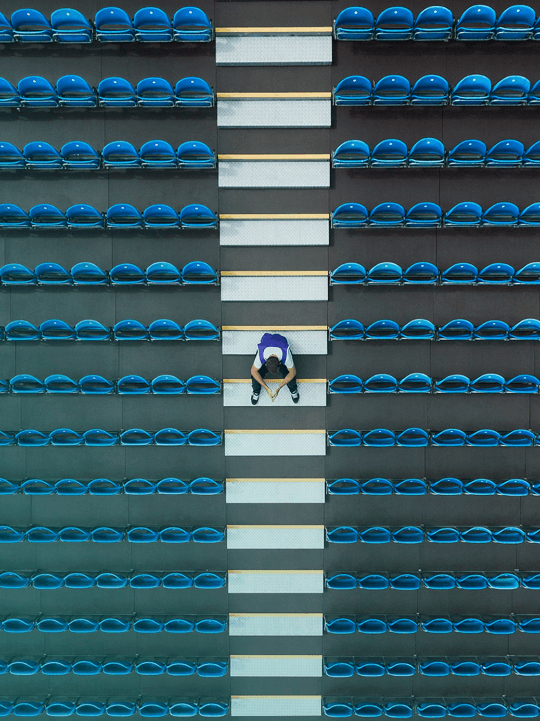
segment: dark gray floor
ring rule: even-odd
[[[523,206],[539,199],[536,170],[335,171],[329,190],[223,190],[218,193],[216,173],[25,173],[0,176],[0,199],[26,207],[47,201],[64,208],[80,200],[102,209],[123,200],[141,208],[159,200],[179,207],[200,201],[223,213],[321,213],[352,200],[370,206],[391,199],[408,206],[427,199],[447,207],[466,199],[487,205],[505,199]],[[99,147],[119,138],[139,145],[156,137],[176,144],[196,137],[222,153],[328,153],[346,139],[361,138],[371,145],[390,136],[409,143],[431,134],[449,146],[474,136],[489,144],[510,136],[529,144],[539,138],[536,108],[335,108],[330,130],[217,130],[215,111],[143,110],[2,113],[2,138],[20,146],[39,138],[58,146],[70,139],[83,139]],[[484,72],[494,80],[518,72],[535,81],[540,75],[540,58],[537,44],[367,44],[334,43],[334,66],[279,68],[215,68],[213,46],[19,47],[2,49],[1,73],[12,82],[39,72],[53,81],[66,72],[76,72],[93,83],[116,73],[134,82],[153,74],[176,80],[191,73],[205,78],[219,91],[327,91],[348,74],[364,74],[374,79],[399,71],[414,80],[426,72],[440,73],[454,83],[469,72]],[[343,318],[408,320],[423,316],[439,324],[460,316],[477,323],[497,317],[511,323],[539,315],[538,291],[533,288],[333,288],[329,303],[223,304],[217,289],[153,290],[24,290],[0,291],[0,325],[21,317],[36,323],[55,316],[72,323],[90,316],[109,325],[126,317],[148,322],[166,316],[183,323],[200,316],[220,325],[332,324]],[[4,233],[0,240],[0,260],[34,265],[47,260],[69,266],[86,259],[105,267],[127,260],[145,267],[152,262],[202,260],[219,269],[332,269],[352,259],[367,266],[389,260],[405,266],[424,259],[444,268],[457,261],[511,263],[517,268],[537,259],[538,231],[449,230],[333,232],[329,248],[219,249],[217,233]],[[475,396],[459,397],[369,396],[329,398],[328,408],[222,408],[221,398],[3,397],[0,428],[150,428],[360,428],[420,426],[426,428],[540,428],[539,398]],[[224,458],[223,449],[115,448],[101,450],[80,448],[0,449],[0,473],[7,478],[183,477],[381,477],[537,478],[540,472],[539,449],[329,449],[326,458]],[[536,498],[330,498],[324,506],[225,506],[225,497],[31,498],[17,495],[3,500],[0,523],[19,525],[224,525],[231,523],[491,525],[540,524],[540,501]],[[111,546],[57,544],[4,546],[0,553],[2,569],[111,570],[323,568],[327,570],[537,570],[540,566],[536,545],[504,546],[330,546],[322,551],[226,551],[225,545],[141,546],[124,543]],[[0,614],[225,614],[229,611],[421,614],[501,614],[538,612],[535,591],[326,592],[323,596],[230,595],[222,591],[26,590],[0,593]],[[242,638],[129,634],[0,635],[1,656],[92,655],[226,657],[231,653],[322,653],[329,656],[493,655],[538,653],[535,636],[399,635],[308,638]],[[127,696],[225,696],[248,693],[403,696],[470,696],[535,695],[537,682],[523,677],[334,679],[177,679],[170,677],[28,678],[5,675],[0,678],[0,695]],[[250,357],[222,357],[220,344],[4,344],[0,344],[0,375],[65,373],[75,378],[93,372],[113,379],[132,372],[151,378],[162,373],[240,377],[248,373]],[[540,352],[533,343],[369,343],[332,343],[327,357],[296,358],[300,376],[331,378],[341,373],[406,375],[417,370],[439,378],[450,373],[540,374]],[[201,2],[217,26],[328,25],[347,2]],[[101,3],[76,1],[75,5],[91,17]],[[38,8],[49,14],[59,3],[39,0]],[[1,10],[10,13],[21,3],[6,0]],[[126,0],[120,4],[132,14],[140,4]],[[376,13],[386,6],[380,2],[369,7]],[[424,3],[408,3],[415,14]],[[451,5],[457,16],[467,5]],[[172,15],[177,5],[161,4]]]

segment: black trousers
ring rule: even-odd
[[[253,392],[255,393],[259,393],[262,387],[260,383],[252,376],[251,376]],[[296,378],[293,378],[287,385],[291,393],[295,393],[297,391],[297,387]],[[279,372],[282,378],[285,378],[288,373],[288,368],[281,362]],[[268,369],[264,363],[258,371],[263,379],[268,373]]]

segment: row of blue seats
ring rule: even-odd
[[[338,700],[325,699],[323,706],[324,716],[336,718],[344,718],[354,716],[367,718],[380,717],[399,719],[410,718],[415,714],[422,718],[442,718],[446,716],[453,718],[472,718],[476,716],[483,718],[502,718],[506,717],[523,718],[537,718],[540,714],[540,700],[535,698],[513,698],[505,696],[497,699],[491,698],[417,698],[413,696],[406,699],[393,699],[389,698]]]
[[[449,105],[463,106],[496,105],[510,106],[523,105],[535,105],[540,103],[540,79],[533,84],[528,78],[518,75],[508,75],[492,86],[490,78],[481,74],[469,74],[451,86],[446,78],[435,74],[424,75],[412,84],[404,75],[390,74],[373,83],[369,78],[359,75],[347,76],[333,88],[333,104],[338,105],[366,106],[371,105],[389,106],[420,105],[434,106]]]
[[[332,168],[417,167],[534,167],[540,165],[540,141],[537,141],[526,150],[524,144],[517,140],[508,139],[497,142],[489,150],[483,141],[475,139],[464,140],[450,150],[446,150],[444,144],[437,138],[427,137],[419,140],[409,150],[406,144],[398,139],[387,139],[380,142],[371,150],[366,142],[359,140],[351,140],[343,142],[332,154]]]
[[[135,86],[125,78],[114,76],[102,79],[95,89],[81,76],[71,74],[60,77],[54,86],[45,77],[33,75],[22,78],[15,86],[5,78],[0,77],[0,108],[21,108],[65,107],[69,108],[100,107],[212,107],[214,103],[214,93],[207,81],[195,76],[186,77],[177,81],[174,88],[168,80],[154,76],[142,79]]]
[[[540,446],[540,435],[527,429],[517,429],[504,433],[489,429],[482,429],[472,432],[467,432],[454,428],[448,428],[441,431],[426,430],[412,427],[399,432],[383,428],[379,428],[362,432],[348,428],[335,431],[328,431],[328,442],[330,446],[349,447],[365,446],[372,447],[388,447],[392,446],[411,447],[441,446],[446,447],[493,447],[497,446],[516,447],[525,447]],[[0,445],[2,439],[0,430]]]
[[[57,374],[51,375],[42,380],[28,374],[19,374],[8,380],[0,380],[0,393],[30,394],[57,393],[108,394],[129,394],[133,395],[148,394],[172,395],[187,394],[204,395],[221,393],[221,383],[205,375],[192,376],[184,382],[175,376],[169,375],[160,375],[150,381],[138,375],[127,375],[115,382],[98,375],[87,375],[77,381],[63,374]]]
[[[117,543],[124,541],[132,543],[153,543],[157,542],[172,543],[186,543],[191,541],[201,543],[218,543],[224,541],[225,535],[223,530],[210,527],[188,528],[172,526],[159,529],[143,526],[121,528],[104,526],[95,528],[83,528],[72,526],[61,528],[51,528],[44,526],[36,526],[25,529],[8,526],[0,526],[0,543],[18,543],[24,541],[35,543],[72,542]]]
[[[216,156],[207,144],[197,141],[186,141],[179,145],[176,151],[169,142],[162,140],[152,140],[143,144],[138,151],[133,144],[126,141],[114,141],[109,143],[99,152],[85,141],[71,141],[63,145],[60,152],[49,143],[42,141],[32,141],[25,145],[22,151],[11,143],[4,141],[0,142],[0,170],[22,169],[33,170],[61,170],[138,169],[142,168],[151,169],[175,168],[186,169],[207,169],[216,167]]]
[[[373,478],[365,480],[359,480],[348,478],[342,478],[327,482],[327,492],[332,495],[370,495],[383,496],[392,494],[413,496],[430,494],[447,496],[464,495],[497,495],[514,497],[533,495],[540,496],[540,482],[516,478],[500,481],[494,481],[490,479],[478,478],[466,481],[450,477],[434,480],[429,480],[414,478],[399,480],[394,480],[383,478]],[[0,479],[0,493],[3,484]]]
[[[104,214],[90,205],[78,203],[69,207],[65,212],[48,203],[37,204],[27,212],[14,204],[3,202],[0,206],[0,229],[12,228],[53,229],[105,229],[178,229],[217,228],[218,216],[202,204],[189,204],[178,212],[170,206],[163,204],[149,205],[142,213],[131,204],[120,203],[110,206]]]
[[[0,42],[5,43],[17,42],[48,43],[52,42],[67,43],[91,43],[95,40],[103,42],[210,42],[213,38],[212,24],[205,13],[197,7],[187,6],[176,11],[172,19],[161,9],[156,7],[146,7],[137,11],[132,19],[123,8],[111,6],[98,10],[92,24],[80,11],[70,8],[64,8],[53,11],[50,20],[38,10],[25,8],[14,11],[9,20],[5,14],[0,13]]]
[[[507,263],[491,263],[480,270],[472,264],[467,262],[455,263],[443,271],[430,262],[417,262],[404,269],[394,262],[380,262],[368,270],[360,263],[350,262],[341,265],[330,273],[330,284],[335,285],[351,285],[412,284],[447,285],[464,284],[477,286],[499,284],[512,285],[536,284],[540,283],[540,262],[530,262],[517,271]],[[10,268],[12,264],[0,269],[0,278],[3,282],[3,268]]]
[[[74,265],[69,271],[59,264],[54,262],[41,263],[32,270],[19,263],[9,263],[0,267],[0,283],[7,286],[18,285],[33,286],[38,285],[43,286],[52,285],[75,286],[88,285],[102,287],[122,285],[150,286],[165,285],[187,286],[192,285],[216,285],[219,281],[218,273],[208,263],[199,261],[190,261],[181,270],[169,262],[154,262],[144,270],[132,263],[119,263],[109,270],[104,270],[92,262],[81,262]]]
[[[483,526],[465,527],[428,527],[423,526],[407,526],[396,528],[390,528],[378,526],[366,527],[341,526],[326,529],[326,540],[330,543],[347,544],[359,542],[369,544],[383,544],[391,542],[401,544],[418,544],[427,541],[435,543],[487,543],[518,544],[526,541],[532,543],[540,543],[540,528],[536,527],[524,528],[520,526],[513,526],[499,527],[492,529]],[[2,542],[2,527],[0,527],[0,542]]]
[[[379,616],[347,616],[325,617],[324,626],[326,632],[339,635],[359,633],[370,635],[375,635],[384,633],[407,634],[414,634],[420,631],[438,634],[458,633],[469,634],[489,633],[496,635],[509,635],[517,632],[532,633],[540,633],[540,616],[524,615],[503,617],[435,616],[425,616],[416,614],[412,616],[391,616],[387,615]]]
[[[110,327],[91,319],[83,320],[72,326],[60,319],[50,319],[37,326],[25,320],[12,321],[4,328],[0,326],[0,341],[49,341],[53,340],[68,341],[194,341],[219,340],[220,332],[218,328],[208,321],[199,319],[191,321],[183,327],[174,321],[167,319],[158,319],[146,326],[135,320],[123,320]]]
[[[329,393],[346,394],[373,393],[528,393],[540,393],[540,379],[532,375],[522,374],[507,380],[499,374],[487,373],[480,376],[473,380],[461,374],[451,374],[440,380],[436,380],[422,373],[412,373],[399,380],[392,375],[383,373],[374,375],[364,381],[355,375],[341,375],[329,381],[328,386]],[[0,380],[0,393],[2,388]]]
[[[133,700],[111,698],[100,700],[93,697],[85,698],[84,696],[71,700],[63,698],[57,698],[49,696],[42,698],[20,696],[12,700],[5,697],[0,700],[0,717],[13,715],[17,717],[35,717],[45,714],[51,717],[64,717],[73,716],[94,717],[103,716],[123,718],[138,715],[144,718],[158,718],[168,715],[172,717],[191,717],[196,716],[216,718],[227,715],[229,708],[228,700],[209,699],[193,700],[173,698],[167,701],[151,699],[147,700],[143,697]]]
[[[190,676],[196,674],[201,677],[208,678],[222,677],[228,672],[228,663],[224,661],[213,661],[201,659],[197,661],[187,659],[169,658],[164,661],[156,659],[111,657],[102,659],[82,658],[50,658],[45,655],[39,659],[27,658],[13,658],[9,661],[0,659],[0,675],[7,673],[18,676],[31,676],[39,673],[48,676],[62,676],[72,673],[78,676],[92,676],[101,674],[112,675],[127,675],[133,673],[145,676],[153,676],[166,674],[177,677]]]
[[[330,340],[435,340],[441,341],[452,340],[480,341],[485,340],[540,340],[540,319],[527,318],[511,326],[502,320],[490,320],[476,326],[471,322],[465,319],[454,319],[441,326],[436,327],[432,322],[426,319],[415,319],[401,326],[393,320],[378,320],[366,326],[356,319],[348,319],[340,321],[332,326],[329,330]]]
[[[384,202],[377,205],[369,211],[360,203],[343,203],[331,215],[331,224],[333,228],[363,228],[410,227],[417,228],[464,227],[472,228],[485,227],[540,227],[540,203],[536,202],[520,210],[516,204],[505,201],[495,203],[485,210],[477,203],[469,201],[460,202],[447,211],[443,211],[438,204],[424,201],[416,204],[407,211],[401,204],[394,202]]]
[[[323,662],[324,675],[332,677],[344,678],[356,675],[364,677],[378,677],[386,675],[393,677],[406,677],[418,674],[431,677],[443,677],[451,674],[456,676],[469,677],[481,675],[496,677],[504,677],[512,675],[527,676],[540,676],[540,657],[527,657],[515,658],[510,656],[489,658],[484,659],[472,656],[453,658],[449,657],[435,658],[389,658],[381,657],[332,660],[326,657]]]
[[[441,6],[431,6],[421,11],[415,19],[409,7],[396,6],[385,9],[375,18],[369,9],[357,6],[349,7],[340,12],[334,22],[334,37],[338,40],[356,40],[365,41],[374,39],[384,41],[406,40],[427,41],[447,41],[453,39],[464,41],[477,41],[496,40],[509,41],[540,40],[540,15],[537,19],[534,9],[529,6],[519,4],[508,7],[499,16],[491,6],[477,4],[467,8],[456,20],[448,8]]]
[[[71,496],[91,495],[96,496],[115,496],[120,494],[133,495],[148,495],[152,494],[169,495],[191,494],[196,495],[217,495],[224,491],[223,482],[209,478],[201,477],[189,481],[185,481],[178,478],[169,477],[156,481],[140,478],[136,478],[119,481],[103,478],[96,478],[89,481],[82,481],[75,479],[67,478],[51,481],[34,478],[18,482],[0,478],[0,495],[13,495],[19,493],[26,495],[48,495]]]
[[[94,587],[108,589],[119,589],[127,587],[137,589],[150,589],[160,587],[168,589],[181,589],[194,588],[210,590],[222,588],[226,585],[226,572],[215,572],[209,571],[201,572],[181,571],[147,572],[101,572],[97,573],[81,571],[66,572],[38,571],[31,573],[11,571],[2,571],[0,575],[0,589],[19,589],[29,587],[40,590],[52,590],[61,588],[82,589]]]
[[[227,617],[189,616],[178,617],[140,616],[135,614],[124,616],[49,616],[40,614],[34,617],[22,616],[10,616],[0,620],[0,631],[7,633],[26,633],[34,631],[49,633],[69,632],[76,633],[91,633],[95,632],[112,633],[124,633],[132,630],[137,633],[150,634],[165,632],[179,634],[195,632],[206,634],[224,633],[227,628]]]
[[[105,447],[118,445],[125,446],[147,446],[151,445],[162,446],[216,446],[222,443],[222,433],[202,428],[191,431],[183,431],[173,428],[166,428],[152,432],[138,428],[111,432],[101,429],[91,429],[81,433],[68,428],[59,428],[49,432],[45,432],[33,429],[26,429],[16,432],[0,431],[0,446],[8,446],[15,445],[27,447],[58,446],[88,446]]]
[[[501,590],[514,590],[520,588],[540,590],[540,573],[530,572],[491,572],[487,573],[479,572],[424,572],[420,571],[395,573],[381,572],[350,573],[344,572],[326,574],[325,583],[327,588],[337,590],[350,590],[358,588],[365,590],[418,590],[422,588],[437,590],[449,590],[453,589],[474,590],[494,589]]]

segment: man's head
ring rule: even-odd
[[[280,362],[276,356],[272,355],[266,361],[266,366],[269,373],[276,374],[279,372],[280,366]]]

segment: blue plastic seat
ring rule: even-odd
[[[382,704],[375,701],[368,700],[370,701],[360,701],[354,704],[354,712],[356,716],[366,717],[371,718],[382,716],[384,712],[384,708]]]
[[[540,103],[540,80],[534,83],[531,88],[528,94],[527,100],[527,104],[531,105],[535,105]],[[537,22],[535,25],[535,34],[534,39],[536,40],[540,39],[540,25],[537,20]]]
[[[37,265],[34,271],[39,285],[71,285],[74,283],[70,272],[57,263],[42,263]]]
[[[180,42],[210,42],[213,37],[213,32],[211,23],[206,14],[197,7],[187,6],[176,11],[173,18],[174,40]]]
[[[16,205],[3,203],[4,204],[0,204],[0,228],[19,228],[30,227],[31,223],[29,215],[23,210]]]
[[[396,437],[394,432],[388,429],[378,428],[379,429],[374,429],[367,432],[362,435],[362,439],[363,445],[374,447],[387,447],[396,445]]]
[[[438,446],[456,447],[465,445],[467,440],[467,435],[462,430],[456,429],[447,429],[437,433],[433,433],[432,438],[432,444]]]
[[[26,167],[33,170],[52,169],[62,169],[62,159],[60,153],[51,145],[45,142],[33,141],[24,146],[23,151]]]
[[[498,18],[495,27],[495,39],[506,41],[521,41],[531,39],[533,35],[533,31],[536,17],[535,12],[531,7],[524,5],[513,5],[504,10]]]
[[[5,14],[0,13],[0,43],[11,43],[15,41],[13,27]]]
[[[476,74],[471,74],[460,80],[452,89],[450,95],[450,103],[453,105],[464,105],[468,106],[485,105],[489,103],[491,92],[491,80],[484,75]]]
[[[406,526],[404,527],[393,530],[391,536],[393,542],[403,544],[416,544],[424,542],[424,533],[421,528],[414,526]]]
[[[187,438],[186,434],[174,428],[164,428],[154,434],[154,443],[159,446],[182,446],[187,444]]]
[[[540,283],[540,263],[532,262],[524,266],[515,273],[512,280],[516,284],[523,284],[534,285]]]
[[[366,271],[364,267],[357,263],[344,263],[330,273],[330,284],[356,284],[363,283],[366,278]]]
[[[531,318],[525,319],[519,322],[512,327],[509,332],[509,338],[512,340],[540,340],[540,321],[536,319]]]
[[[98,211],[92,206],[85,204],[71,205],[66,211],[67,225],[68,228],[83,229],[102,229],[104,226],[104,219],[103,214]],[[75,267],[85,265],[83,264],[77,264]]]
[[[399,75],[387,75],[376,82],[372,95],[374,105],[408,105],[411,93],[411,88],[409,80],[403,76]]]
[[[345,478],[347,479],[339,479],[335,481],[328,482],[327,487],[327,492],[331,495],[357,495],[360,491],[360,485],[357,480]],[[16,487],[15,487],[12,492],[16,492]],[[9,489],[8,487],[5,492],[8,493]]]
[[[184,330],[174,321],[166,319],[159,319],[152,322],[148,328],[150,341],[171,341],[182,340],[184,337]]]
[[[369,270],[366,277],[367,284],[395,284],[401,282],[403,275],[403,271],[401,267],[394,263],[378,263]]]
[[[21,107],[21,99],[18,91],[6,78],[0,78],[0,108],[5,107]],[[2,36],[2,20],[0,17],[0,39]]]
[[[364,141],[358,140],[351,140],[343,142],[332,154],[332,167],[367,167],[369,163],[369,158],[370,152],[369,147]]]
[[[333,100],[335,105],[370,105],[372,98],[372,82],[364,76],[354,75],[345,78],[338,83],[334,89],[333,94]]]
[[[467,227],[479,227],[482,219],[483,210],[479,204],[471,202],[460,202],[444,214],[444,225],[448,226]]]
[[[106,222],[107,228],[124,229],[130,230],[144,227],[143,226],[143,220],[139,211],[133,206],[129,204],[116,204],[109,207],[106,213]]]
[[[363,339],[365,333],[363,324],[356,320],[352,319],[348,319],[346,320],[340,321],[330,328],[329,332],[331,340],[352,340]]]
[[[71,141],[62,146],[60,153],[63,168],[69,170],[90,170],[99,169],[101,164],[100,156],[94,148],[86,142],[80,141]]]
[[[195,229],[199,228],[203,229],[208,228],[217,228],[217,224],[218,220],[216,214],[211,211],[208,207],[200,204],[191,204],[183,207],[179,214],[181,226],[184,229]]]
[[[365,619],[360,619],[357,624],[357,628],[358,632],[372,635],[376,635],[388,632],[388,625],[385,620],[378,618],[367,618]]]
[[[43,341],[56,340],[75,340],[75,329],[64,321],[57,319],[51,319],[43,322],[40,326],[41,337]]]
[[[117,392],[120,394],[146,394],[150,392],[150,383],[139,375],[127,375],[117,381]]]
[[[500,80],[492,89],[489,100],[490,105],[503,105],[514,106],[527,104],[527,102],[531,86],[530,80],[520,75],[510,75]]]
[[[537,393],[540,389],[540,380],[535,376],[526,374],[522,374],[506,381],[504,385],[505,392],[510,393]]]
[[[173,31],[171,21],[167,15],[162,9],[155,7],[145,7],[136,12],[133,19],[136,40],[140,42],[173,42]]]
[[[57,107],[59,103],[57,92],[51,83],[43,77],[35,75],[26,77],[18,81],[17,90],[22,106],[27,107],[39,108],[48,107]]]
[[[181,79],[175,84],[174,93],[175,105],[179,107],[213,107],[214,103],[214,94],[212,88],[204,79],[194,76],[190,76]]]
[[[209,377],[204,375],[199,375],[197,376],[193,376],[186,380],[185,389],[188,394],[206,395],[219,393],[221,389],[220,383]]]
[[[377,374],[364,381],[364,392],[369,393],[393,393],[397,392],[397,387],[398,383],[396,378],[388,374]]]
[[[178,148],[176,153],[179,167],[184,168],[197,169],[216,168],[216,159],[214,154],[208,145],[199,141],[188,141],[181,144]]]
[[[15,39],[19,42],[31,42],[46,43],[53,42],[53,30],[49,21],[40,11],[29,8],[25,8],[14,11],[11,16],[11,25],[13,28]]]
[[[216,271],[212,269],[208,263],[197,261],[193,261],[183,266],[181,273],[182,282],[185,284],[194,284],[198,285],[205,284],[216,284],[218,279]]]
[[[146,274],[137,266],[131,263],[123,263],[115,266],[109,271],[109,278],[112,285],[140,285],[146,281]]]
[[[409,478],[395,483],[394,489],[396,494],[399,495],[415,496],[426,495],[427,491],[427,483],[421,479]]]
[[[10,263],[0,267],[0,278],[2,283],[6,285],[36,285],[37,279],[36,273],[20,263]]]
[[[383,339],[388,340],[393,340],[398,338],[400,334],[400,329],[397,323],[391,320],[378,320],[369,325],[365,330],[365,338],[373,340]]]
[[[403,339],[434,339],[436,330],[432,322],[425,319],[415,319],[410,321],[401,327],[399,335]]]
[[[457,40],[466,40],[483,41],[490,40],[494,36],[496,20],[496,14],[492,7],[480,4],[469,7],[456,22],[455,35]]]
[[[100,285],[108,285],[108,275],[103,270],[93,263],[83,262],[73,266],[70,273],[75,285],[89,285],[93,286]]]
[[[453,149],[449,151],[447,161],[447,166],[484,166],[486,158],[487,146],[483,141],[472,139],[458,143]]]
[[[429,202],[421,202],[411,207],[406,213],[404,225],[407,227],[441,227],[442,211],[439,205]],[[410,155],[409,160],[410,163]]]
[[[172,716],[177,717],[192,717],[197,715],[198,711],[198,706],[197,702],[193,701],[181,700],[178,701],[171,699],[169,703],[169,712]]]
[[[491,167],[520,167],[523,163],[523,157],[525,150],[523,143],[516,140],[509,139],[497,143],[488,150],[486,154],[486,166]]]
[[[491,429],[482,429],[472,433],[467,434],[467,445],[479,447],[492,447],[500,445],[501,434]]]
[[[67,225],[67,219],[64,213],[54,206],[49,204],[39,204],[32,207],[29,212],[29,215],[32,227],[45,230],[50,229],[54,230],[60,228],[65,228]]]
[[[187,438],[188,444],[194,446],[214,446],[221,445],[222,440],[220,432],[214,432],[204,428],[200,428],[189,432]]]
[[[175,376],[169,375],[159,375],[151,381],[151,392],[155,394],[166,395],[177,395],[185,392],[185,383]]]
[[[117,322],[113,328],[113,336],[116,341],[134,341],[147,340],[149,336],[148,330],[141,322],[134,320],[125,320]]]
[[[148,77],[138,82],[136,89],[138,106],[159,107],[173,107],[175,103],[174,91],[170,83],[165,79],[158,77]]]
[[[45,378],[44,383],[47,393],[60,394],[70,393],[70,394],[79,392],[79,384],[67,376],[62,374],[53,374]]]
[[[99,107],[135,107],[137,104],[137,96],[136,91],[132,84],[124,78],[113,76],[100,81],[97,87],[97,95]]]
[[[424,167],[442,167],[445,162],[445,149],[443,143],[439,140],[435,138],[423,138],[413,145],[408,154],[407,161],[409,166]]]
[[[220,335],[219,330],[216,326],[209,321],[201,319],[196,319],[188,322],[184,327],[184,336],[186,341],[199,341],[218,340]]]
[[[480,478],[478,479],[474,479],[465,483],[464,484],[463,490],[465,494],[489,496],[490,495],[495,495],[496,491],[496,485],[492,480]]]
[[[116,7],[107,7],[99,10],[95,15],[94,22],[96,33],[96,40],[103,42],[132,42],[136,39],[132,21],[128,14],[123,9]]]
[[[344,446],[353,447],[360,446],[362,442],[362,437],[361,433],[353,429],[342,429],[333,433],[329,432],[328,439],[330,445],[339,446]]]
[[[504,202],[500,202],[494,204],[483,212],[481,221],[482,225],[492,226],[507,227],[517,226],[518,223],[519,209],[514,203]]]
[[[495,320],[487,321],[474,328],[474,340],[507,340],[510,329],[509,325],[503,321]]]
[[[500,445],[504,446],[525,447],[530,447],[536,444],[537,440],[533,432],[525,429],[516,429],[501,436]]]
[[[51,24],[53,31],[53,36],[55,41],[61,43],[91,43],[93,39],[92,27],[86,17],[79,11],[69,8],[62,8],[52,12],[51,17]]]
[[[441,274],[441,282],[443,285],[452,284],[473,284],[477,282],[478,278],[478,269],[473,265],[469,263],[457,263],[444,270]]]
[[[111,339],[111,330],[99,322],[91,319],[83,320],[76,324],[75,329],[76,341],[106,341]]]
[[[125,141],[114,141],[106,145],[102,150],[102,160],[104,168],[136,168],[140,167],[142,163],[141,158],[137,150],[132,144]]]
[[[402,279],[405,284],[436,284],[439,274],[438,268],[434,264],[425,262],[417,262],[408,267],[403,273]]]
[[[370,590],[383,590],[390,587],[390,581],[386,574],[376,573],[370,573],[372,574],[360,575],[357,579],[357,584],[359,588]]]
[[[181,282],[181,273],[173,264],[165,262],[152,263],[146,270],[145,275],[146,282],[150,285],[164,285],[177,284]]]
[[[342,635],[355,633],[357,629],[356,623],[353,619],[344,617],[329,619],[325,619],[325,630],[329,633]]]
[[[410,102],[414,105],[447,105],[449,97],[449,85],[447,80],[440,76],[436,75],[425,75],[415,82],[411,90]]]
[[[370,159],[370,163],[372,167],[402,167],[407,164],[408,152],[406,144],[402,141],[395,139],[387,139],[377,144],[371,152]]]
[[[381,203],[371,210],[369,214],[368,223],[371,227],[399,227],[403,225],[405,218],[405,210],[400,204],[393,202],[388,203]]]
[[[64,75],[57,80],[56,89],[59,105],[63,107],[96,107],[97,103],[96,92],[85,79],[77,75]]]
[[[355,673],[355,669],[354,662],[338,661],[324,661],[323,668],[324,666],[324,675],[335,678],[342,678],[353,677]]]
[[[340,527],[326,530],[326,539],[329,543],[348,544],[357,542],[359,537],[358,532],[355,528],[348,526],[342,526]]]
[[[152,140],[142,145],[139,152],[142,167],[151,168],[165,168],[176,167],[177,163],[175,151],[170,143],[162,140]]]
[[[143,216],[144,226],[147,228],[179,228],[179,217],[176,211],[170,206],[162,204],[156,204],[147,207],[143,212]]]
[[[435,382],[434,388],[436,393],[467,393],[470,389],[470,379],[463,375],[458,374],[454,374],[448,376],[441,380]]]
[[[375,658],[371,659],[357,659],[355,665],[357,675],[365,677],[380,677],[385,675],[386,669],[383,659],[378,659]]]
[[[400,6],[395,6],[383,10],[378,16],[375,22],[375,39],[383,41],[410,40],[413,35],[413,31],[414,17],[410,9]]]
[[[332,393],[348,394],[355,393],[361,393],[363,388],[362,380],[358,376],[352,375],[341,375],[329,381],[329,392]]]
[[[14,145],[8,142],[0,142],[0,169],[25,168],[26,164],[25,158],[22,152]]]
[[[448,8],[440,6],[430,6],[419,13],[414,21],[413,30],[413,39],[419,41],[446,41],[451,38],[453,30],[454,19],[452,13]]]
[[[21,320],[17,321],[12,321],[5,326],[5,337],[7,341],[35,341],[41,339],[41,333],[38,327],[27,321]]]
[[[346,203],[341,205],[332,213],[331,222],[333,228],[343,227],[350,228],[359,228],[366,227],[368,219],[368,212],[364,205],[356,203]]]
[[[132,716],[136,713],[137,709],[136,703],[128,701],[109,700],[106,705],[106,715],[113,717],[128,717]],[[106,674],[107,671],[103,670]]]
[[[150,700],[139,700],[137,705],[138,713],[145,718],[160,718],[166,716],[169,710],[169,706],[166,701]]]
[[[365,41],[373,39],[374,33],[374,17],[370,10],[362,7],[355,6],[344,9],[340,12],[334,22],[334,37],[338,40],[356,40]]]
[[[360,492],[365,495],[391,495],[394,490],[392,482],[387,479],[381,478],[373,478],[360,484]],[[345,481],[351,479],[340,479]]]
[[[515,271],[513,267],[505,263],[492,263],[478,272],[478,284],[509,284],[512,282]]]

